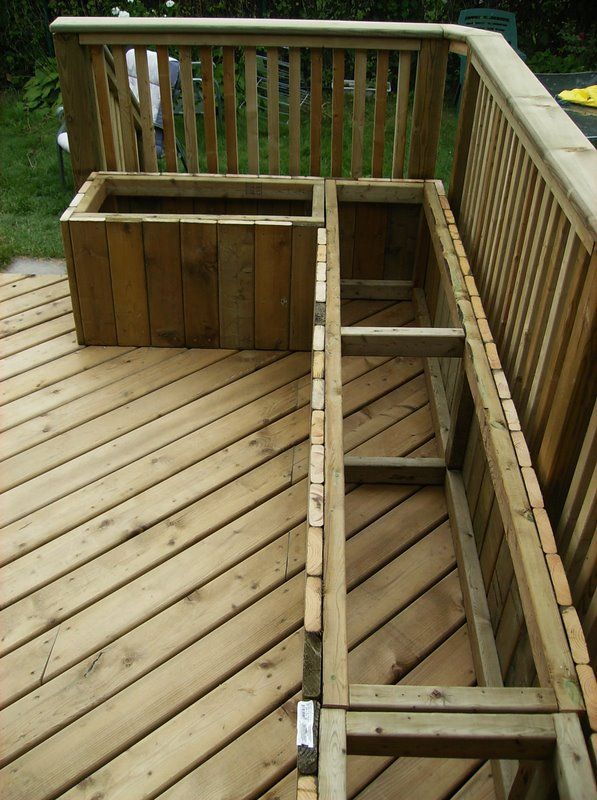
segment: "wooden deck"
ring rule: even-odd
[[[253,351],[78,347],[65,279],[0,276],[0,312],[2,331],[2,474],[4,528],[0,580],[2,797],[7,798],[202,798],[295,798],[295,706],[301,683],[310,366],[309,354]],[[346,504],[349,665],[351,683],[474,685],[475,679],[443,487],[349,485]],[[437,455],[421,359],[354,357],[343,359],[345,450],[352,455]],[[349,798],[493,798],[490,766],[473,760],[351,757],[348,770]],[[343,305],[343,324],[408,325],[414,318],[412,304],[354,300]]]

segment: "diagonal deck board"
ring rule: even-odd
[[[48,284],[43,283],[40,288],[14,297],[5,299],[4,289],[0,290],[0,320],[4,320],[32,309],[43,306],[69,296],[69,290],[68,281],[64,279],[59,281],[53,281]]]
[[[31,327],[31,344],[5,359],[14,375],[1,399],[7,404],[5,503],[8,521],[3,531],[0,577],[2,643],[0,777],[3,797],[28,799],[159,796],[169,798],[295,797],[295,702],[300,690],[308,449],[309,358],[306,354],[208,351],[151,351],[160,364],[146,363],[144,349],[81,348],[43,322]],[[347,486],[347,566],[351,681],[471,684],[475,682],[443,490],[436,486]],[[421,360],[349,357],[343,363],[346,452],[435,456],[436,450]],[[377,798],[399,786],[408,793],[427,766],[417,759],[349,759],[349,797]],[[433,800],[470,787],[471,797],[484,796],[487,770],[476,762],[437,760],[433,779],[416,786],[419,796]],[[354,300],[343,305],[343,324],[408,325],[415,319],[411,303]],[[43,306],[57,282],[18,293],[20,314]]]
[[[38,276],[30,275],[20,275],[9,273],[4,273],[0,275],[0,301],[4,302],[21,295],[30,294],[42,288],[56,284],[65,284],[66,280],[64,275],[42,275]]]

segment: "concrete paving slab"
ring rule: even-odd
[[[55,275],[66,274],[66,262],[62,259],[40,259],[25,257],[17,257],[8,266],[0,268],[0,272],[12,274],[39,275]]]

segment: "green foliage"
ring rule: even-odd
[[[597,66],[597,26],[593,25],[588,34],[583,31],[577,33],[572,24],[568,22],[563,25],[561,30],[549,49],[535,51],[528,59],[528,66],[535,72],[553,72],[560,73],[594,70]]]
[[[52,53],[51,36],[48,27],[51,18],[48,14],[47,3],[42,0],[29,0],[25,4],[20,0],[1,0],[0,5],[0,86],[21,86],[29,76],[33,75],[37,62]]]
[[[60,85],[56,62],[56,58],[47,58],[37,66],[35,73],[24,85],[22,96],[25,107],[30,110],[41,108],[55,109],[60,103]]]
[[[111,16],[114,9],[136,16],[162,16],[288,18],[335,20],[339,19],[399,21],[455,22],[461,9],[481,4],[514,12],[517,17],[520,49],[526,53],[531,67],[541,71],[564,71],[596,68],[597,62],[597,27],[592,4],[585,0],[572,4],[567,0],[491,0],[481,3],[471,0],[176,0],[174,6],[166,7],[165,0],[24,0],[3,0],[0,4],[0,30],[5,32],[0,53],[0,85],[21,86],[35,71],[40,58],[52,55],[52,43],[48,28],[50,21],[60,15],[97,16]]]

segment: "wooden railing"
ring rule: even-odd
[[[470,33],[467,39],[471,54],[465,82],[450,197],[462,239],[487,315],[489,332],[495,343],[495,359],[509,382],[511,412],[528,443],[527,462],[535,466],[555,535],[555,542],[568,573],[574,601],[581,615],[588,641],[597,636],[596,540],[594,535],[597,516],[596,418],[594,408],[597,377],[594,367],[597,282],[596,225],[597,201],[597,153],[510,49],[492,37]],[[479,525],[487,524],[491,503]],[[544,519],[546,510],[539,508],[536,513]]]
[[[574,597],[589,628],[596,624],[597,606],[593,574],[595,509],[595,371],[590,369],[595,315],[596,152],[499,35],[450,25],[265,20],[60,18],[52,24],[76,185],[80,186],[92,170],[148,171],[185,169],[176,151],[176,130],[180,128],[189,172],[351,176],[434,178],[448,52],[469,57],[455,145],[450,197],[513,398],[546,499],[547,508],[573,587]],[[147,72],[147,48],[157,49],[163,123],[163,160],[157,160]],[[288,48],[288,121],[280,121],[279,48]],[[177,127],[168,70],[169,54],[180,60],[181,109]],[[139,103],[129,90],[125,53],[131,46],[135,51],[139,83]],[[196,115],[192,61],[200,69],[202,114]],[[257,80],[266,81],[267,113],[258,111]],[[263,47],[267,74],[258,73],[256,54]],[[366,114],[368,87],[375,88],[373,108]],[[216,109],[216,85],[219,81],[223,108]],[[346,95],[344,82],[354,80],[354,91]],[[329,99],[330,116],[324,113],[323,97]]]
[[[185,168],[176,151],[176,132],[183,142],[189,172],[259,173],[362,178],[435,178],[448,53],[468,58],[459,116],[449,197],[462,241],[461,257],[471,264],[467,285],[507,423],[559,605],[573,646],[577,621],[570,599],[577,605],[588,641],[597,639],[596,544],[597,417],[594,410],[596,381],[593,364],[595,319],[597,215],[597,153],[500,35],[456,26],[274,20],[96,19],[60,18],[52,25],[60,73],[76,185],[80,186],[92,170],[180,171]],[[505,683],[532,683],[534,666],[519,595],[527,590],[512,579],[516,568],[507,552],[508,523],[500,518],[492,471],[482,447],[488,432],[475,422],[465,433],[466,455],[462,466],[494,631],[507,655],[500,665]],[[147,49],[158,50],[165,156],[157,160],[144,60]],[[449,411],[457,415],[462,402],[463,376],[452,362],[442,372]],[[288,48],[288,122],[280,117],[280,48]],[[135,47],[140,84],[139,103],[130,96],[125,51]],[[176,117],[169,81],[168,55],[180,61],[180,117]],[[589,654],[574,652],[581,687],[592,692]],[[196,116],[192,62],[200,62],[202,112]],[[448,308],[440,303],[429,309],[434,326],[450,325]],[[328,228],[327,256],[333,260],[344,243]],[[259,112],[258,80],[266,80],[267,112]],[[257,73],[257,54],[262,47],[266,54],[267,75]],[[334,317],[326,321],[331,342],[339,323]],[[327,489],[340,494],[335,475],[328,474]],[[571,598],[561,580],[563,562],[570,584]],[[532,482],[534,465],[546,502]],[[354,81],[354,92],[345,93],[345,80]]]
[[[169,77],[168,55],[180,62],[180,116],[186,163],[189,172],[312,175],[394,177],[432,177],[435,167],[449,44],[440,26],[241,20],[77,19],[60,18],[52,24],[76,182],[79,186],[93,170],[157,171],[147,64],[147,48],[157,50],[163,123],[165,168],[173,173],[184,167],[176,153],[176,124]],[[280,63],[282,46],[288,62],[288,120],[280,125]],[[139,103],[132,99],[127,78],[126,51],[134,47],[139,83]],[[257,80],[267,83],[267,113],[258,113]],[[366,114],[366,97],[375,88],[375,103],[370,122]],[[197,125],[195,85],[200,86],[202,121]],[[265,52],[265,75],[257,70],[257,51]],[[301,115],[308,115],[308,131],[301,142]],[[416,76],[412,110],[409,103],[411,75]],[[324,113],[323,95],[330,98],[330,114]],[[223,97],[222,108],[217,107],[216,95]],[[353,81],[347,94],[344,81]],[[306,95],[305,112],[300,99]],[[388,83],[395,89],[388,95]]]

